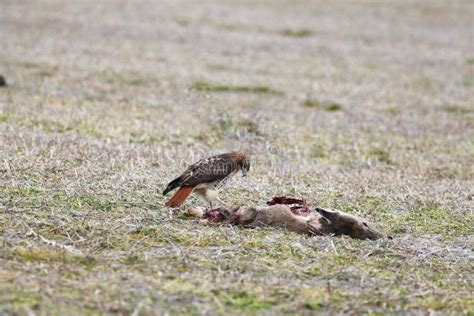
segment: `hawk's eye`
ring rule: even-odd
[[[365,222],[363,222],[363,225],[368,228],[368,224]]]

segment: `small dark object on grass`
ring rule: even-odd
[[[0,75],[0,87],[6,87],[7,85],[7,84],[6,80],[4,76]]]

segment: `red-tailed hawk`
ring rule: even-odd
[[[246,176],[250,168],[250,162],[243,152],[237,152],[225,153],[203,159],[189,166],[180,176],[169,183],[167,187],[163,192],[163,195],[179,187],[179,190],[174,194],[172,198],[164,204],[168,207],[179,207],[193,191],[208,201],[212,210],[212,201],[219,200],[218,196],[218,192],[225,184],[228,180],[240,170],[242,171],[242,175]]]

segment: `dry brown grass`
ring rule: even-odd
[[[472,37],[474,8],[469,1],[393,2],[254,2],[48,1],[0,1],[0,72],[10,85],[0,90],[0,314],[75,314],[248,313],[408,313],[473,314],[473,283],[474,73]],[[254,155],[250,178],[235,180],[223,197],[229,203],[262,203],[275,194],[303,196],[313,205],[333,207],[358,214],[380,224],[395,239],[373,242],[327,237],[310,238],[283,231],[206,227],[162,207],[163,197],[156,193],[189,163],[205,155],[233,149],[246,141]]]

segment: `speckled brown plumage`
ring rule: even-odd
[[[169,207],[178,207],[183,204],[189,195],[194,192],[200,195],[212,205],[213,200],[218,200],[218,193],[233,175],[234,176],[240,169],[245,177],[250,168],[250,162],[247,156],[243,152],[237,151],[222,154],[202,159],[188,167],[180,176],[169,183],[167,187],[163,192],[163,195],[179,187],[179,189],[172,198],[164,204]]]

